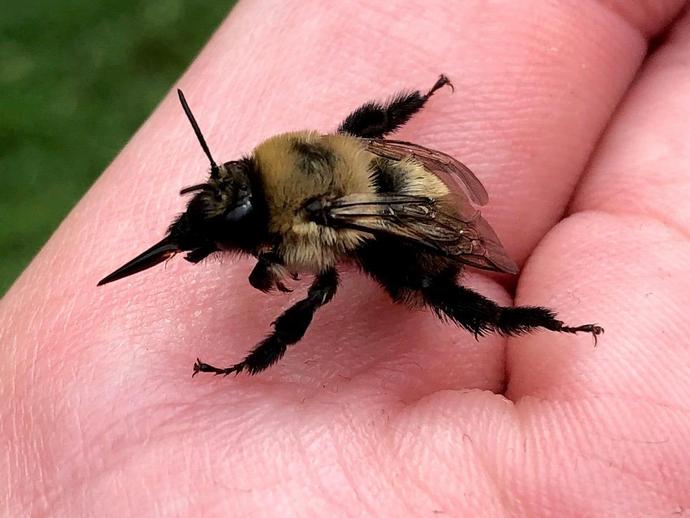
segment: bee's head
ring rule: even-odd
[[[256,218],[250,175],[255,163],[250,157],[236,161],[228,162],[211,171],[211,177],[207,183],[191,186],[182,190],[181,194],[195,193],[188,203],[186,211],[179,216],[169,229],[169,235],[180,246],[180,250],[190,251],[186,258],[193,261],[205,250],[215,251],[225,249],[241,248],[244,243],[247,232]]]
[[[252,241],[256,239],[256,225],[258,217],[253,198],[251,176],[255,163],[251,158],[228,162],[218,166],[213,159],[206,143],[181,91],[178,90],[180,100],[203,149],[211,163],[211,175],[207,182],[182,189],[181,194],[195,193],[188,203],[186,210],[176,218],[169,228],[166,236],[159,242],[100,281],[98,285],[114,281],[142,271],[162,262],[180,252],[186,252],[185,259],[195,264],[210,254],[220,250],[249,250]]]

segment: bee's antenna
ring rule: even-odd
[[[201,190],[212,191],[212,187],[208,184],[205,183],[201,184],[194,185],[184,188],[180,191],[180,195],[184,195],[193,192],[199,191]]]
[[[193,128],[195,133],[202,148],[209,160],[211,165],[211,176],[215,178],[218,177],[219,169],[211,154],[208,146],[193,114],[182,91],[178,89],[178,95],[183,108],[188,119]]]

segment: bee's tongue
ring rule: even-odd
[[[98,286],[124,278],[152,267],[166,260],[180,251],[179,247],[172,239],[169,235],[162,240],[104,278],[98,282]]]

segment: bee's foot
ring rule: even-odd
[[[208,364],[201,362],[198,357],[193,367],[193,372],[192,377],[193,377],[200,372],[205,372],[212,373],[216,375],[221,375],[226,376],[234,372],[236,375],[244,369],[244,363],[240,363],[228,368],[218,368]]]
[[[592,334],[594,341],[594,345],[597,346],[597,337],[604,333],[604,328],[596,324],[588,324],[575,327],[564,327],[560,330],[562,331],[570,333],[586,332]]]

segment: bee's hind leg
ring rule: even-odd
[[[373,101],[362,105],[349,115],[340,126],[338,131],[362,138],[380,138],[396,130],[403,125],[424,106],[428,99],[441,87],[448,85],[453,88],[451,82],[445,75],[441,75],[431,89],[426,94],[420,91],[402,92],[397,94],[385,103]]]
[[[457,284],[454,277],[440,276],[427,281],[421,291],[426,302],[439,316],[449,318],[477,336],[490,332],[497,332],[504,335],[518,335],[527,333],[539,328],[557,332],[572,333],[586,332],[592,334],[596,343],[597,336],[603,333],[603,328],[594,324],[588,324],[577,326],[570,326],[557,319],[555,313],[547,308],[527,306],[503,307],[468,288]]]
[[[225,375],[245,371],[252,375],[264,370],[278,361],[284,354],[288,346],[295,344],[303,337],[317,309],[329,302],[335,294],[338,284],[338,275],[336,269],[331,269],[319,274],[310,287],[306,298],[301,300],[281,314],[273,324],[274,328],[273,332],[257,345],[243,361],[227,368],[218,368],[202,362],[198,358],[194,366],[194,375],[199,372],[208,372]]]

